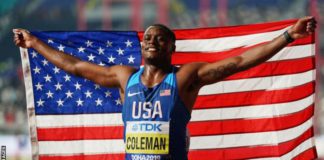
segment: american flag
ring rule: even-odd
[[[160,96],[167,96],[171,95],[171,90],[169,89],[165,89],[167,90],[161,90],[160,92]]]
[[[191,140],[189,155],[189,159],[195,160],[226,159],[313,159],[317,157],[313,136],[313,122],[315,95],[315,52],[314,35],[295,41],[281,51],[267,62],[243,72],[231,76],[220,82],[203,87],[199,92],[188,128],[190,132]],[[73,76],[56,67],[45,59],[33,49],[21,49],[27,97],[27,104],[32,142],[33,157],[45,160],[52,159],[124,159],[123,131],[121,113],[122,104],[117,90],[102,87],[87,80]],[[175,30],[176,38],[176,51],[173,55],[172,63],[176,65],[199,61],[208,62],[217,61],[240,54],[246,50],[271,40],[281,34],[293,24],[295,19],[277,22],[228,27],[195,29]],[[144,32],[32,32],[36,36],[53,47],[84,60],[104,66],[119,65],[130,65],[139,68],[141,64],[140,43]]]

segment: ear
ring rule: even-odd
[[[143,42],[140,42],[140,45],[141,49],[140,47],[141,50],[144,49],[143,46]]]
[[[174,44],[172,44],[172,52],[175,52],[176,48],[176,45]]]

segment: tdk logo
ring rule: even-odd
[[[140,124],[134,124],[132,127],[132,131],[154,131],[152,132],[156,131],[160,132],[162,131],[161,128],[162,124],[156,124],[146,123],[142,123]]]

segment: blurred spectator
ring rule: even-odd
[[[8,127],[12,126],[15,122],[16,120],[16,113],[14,112],[15,108],[14,107],[11,107],[7,108],[4,112],[4,116],[5,122]]]

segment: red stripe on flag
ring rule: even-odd
[[[288,102],[298,100],[310,95],[315,92],[315,83],[313,80],[312,82],[292,88],[277,90],[265,91],[267,90],[253,91],[248,92],[228,93],[224,94],[210,95],[198,96],[196,101],[194,105],[194,109],[203,109],[210,108],[229,107],[240,106],[253,105],[268,104]]]
[[[245,147],[227,148],[216,149],[196,150],[190,150],[189,155],[189,159],[195,160],[196,159],[202,160],[219,159],[246,159],[251,158],[272,157],[276,157],[281,156],[287,153],[292,150],[300,144],[314,135],[313,132],[313,128],[311,127],[300,136],[293,140],[281,143],[277,145],[252,146]]]
[[[258,66],[242,72],[237,73],[231,76],[226,78],[225,80],[231,80],[249,78],[263,77],[270,76],[274,76],[292,74],[305,72],[310,70],[315,69],[315,61],[314,57],[307,57],[309,58],[305,58],[290,60],[279,61],[271,62],[264,63]]]
[[[37,133],[39,142],[40,141],[54,141],[52,140],[58,141],[71,140],[92,139],[122,139],[123,137],[123,130],[124,132],[123,126],[104,126],[102,127],[79,127],[59,128],[37,128]]]
[[[256,132],[275,131],[287,129],[299,125],[303,123],[313,116],[314,108],[314,104],[305,109],[296,113],[286,115],[277,117],[264,118],[254,119],[242,119],[226,120],[195,122],[190,122],[188,125],[191,137],[192,136],[215,135],[224,134],[247,133]]]
[[[285,20],[287,21],[274,22],[262,23],[258,24],[242,25],[238,26],[220,27],[207,28],[189,29],[184,29],[174,30],[174,31],[176,35],[177,39],[201,39],[216,38],[221,37],[238,36],[252,34],[267,32],[279,30],[294,24],[297,20]],[[144,32],[139,32],[138,34],[140,38],[140,40],[142,40]]]
[[[113,154],[105,154],[87,155],[83,154],[73,155],[41,155],[39,156],[39,160],[121,160],[125,158],[125,154],[123,153],[117,153]]]

